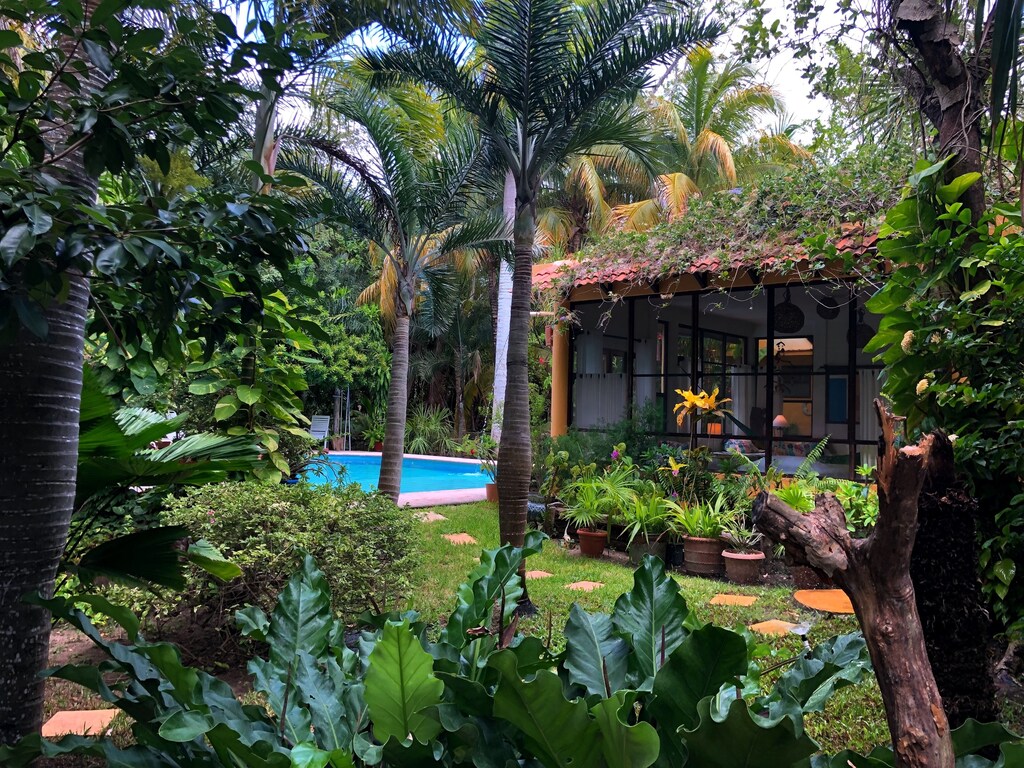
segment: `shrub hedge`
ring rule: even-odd
[[[196,569],[182,598],[196,610],[211,609],[227,622],[235,609],[249,603],[270,609],[292,573],[302,564],[304,552],[313,556],[321,567],[343,619],[352,619],[364,610],[385,611],[400,605],[408,589],[415,562],[417,540],[412,516],[382,495],[365,493],[356,486],[271,485],[255,482],[236,482],[199,487],[168,501],[164,522],[187,526],[194,538],[205,538],[242,569],[243,576],[224,584]]]

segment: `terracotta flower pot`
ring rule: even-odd
[[[374,451],[378,452],[382,450],[383,446],[383,445],[382,441],[376,441],[373,446],[373,451]]]
[[[498,503],[498,491],[496,483],[489,482],[485,484],[486,500],[489,502]]]
[[[723,552],[726,575],[731,582],[739,584],[755,584],[759,582],[765,556],[763,552],[741,553],[727,550]]]
[[[725,545],[721,539],[715,538],[688,537],[684,538],[684,557],[687,573],[692,575],[717,577],[722,575],[724,568],[722,553]]]
[[[604,531],[598,531],[582,528],[577,530],[581,552],[585,557],[598,558],[603,554],[607,541],[607,533]]]

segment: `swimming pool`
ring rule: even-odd
[[[403,462],[401,493],[478,488],[483,488],[490,479],[480,470],[477,462],[464,462],[441,459],[429,459],[404,457]],[[357,483],[366,491],[376,489],[380,470],[380,455],[366,455],[330,455],[324,472],[309,472],[306,479],[315,484],[333,482],[337,477],[336,467],[345,467],[344,482]]]

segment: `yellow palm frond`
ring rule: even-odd
[[[611,210],[612,222],[615,227],[623,231],[642,232],[647,230],[659,223],[663,217],[663,211],[657,199],[653,198],[616,206]]]
[[[574,187],[579,190],[591,209],[598,207],[605,200],[606,192],[605,186],[599,174],[594,158],[587,155],[577,155],[573,161],[567,181],[567,188]]]
[[[722,175],[729,183],[736,183],[736,170],[730,145],[722,136],[706,128],[699,136],[695,148],[695,154],[698,159],[710,156],[715,158]]]
[[[654,97],[649,100],[648,107],[648,113],[654,125],[664,129],[668,133],[684,148],[690,148],[690,138],[679,109],[671,100],[660,97]]]
[[[660,176],[659,181],[661,192],[661,203],[668,221],[673,222],[685,214],[688,209],[688,201],[691,196],[699,195],[700,191],[695,182],[686,173],[673,173]]]
[[[558,246],[564,247],[572,235],[574,225],[567,211],[561,208],[549,207],[538,211],[536,224],[537,228],[536,243],[542,247]]]

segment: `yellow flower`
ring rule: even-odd
[[[904,335],[900,345],[904,353],[910,355],[915,336],[914,332],[912,330],[908,330]]]
[[[915,391],[918,396],[921,396],[925,392],[929,385],[928,379],[921,379],[916,386]]]

